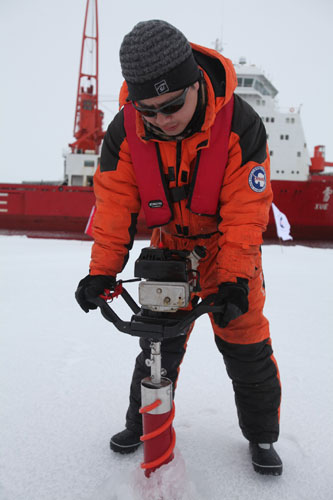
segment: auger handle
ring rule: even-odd
[[[207,313],[222,312],[225,307],[224,305],[218,306],[213,305],[216,298],[217,294],[212,294],[206,297],[189,311],[179,311],[170,315],[166,318],[162,316],[159,318],[146,316],[142,315],[142,310],[126,290],[122,287],[120,294],[132,310],[134,314],[130,321],[125,321],[120,318],[109,304],[100,296],[94,299],[89,300],[100,308],[102,316],[108,321],[114,324],[118,330],[129,335],[153,339],[157,341],[178,336],[184,334],[189,326],[202,315]]]

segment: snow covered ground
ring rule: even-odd
[[[128,457],[110,454],[109,436],[123,428],[134,358],[138,350],[136,339],[118,332],[96,312],[82,313],[73,298],[78,280],[87,273],[91,244],[87,242],[31,239],[1,236],[0,241],[1,308],[0,387],[0,500],[135,500],[145,497],[154,500],[161,498],[158,488],[164,491],[164,500],[223,500],[328,500],[333,498],[333,389],[332,378],[333,314],[333,249],[317,249],[302,247],[263,246],[263,256],[267,293],[266,314],[270,320],[275,355],[279,363],[283,385],[283,400],[281,416],[281,436],[277,448],[284,462],[283,477],[263,477],[254,473],[249,458],[247,444],[239,431],[231,386],[215,344],[207,318],[201,318],[195,327],[182,368],[177,392],[175,425],[178,455],[161,476],[154,492],[148,491],[138,467],[142,457],[142,450]],[[122,278],[132,277],[133,260],[145,242],[137,242]],[[127,310],[119,301],[118,309],[124,317]],[[179,495],[169,493],[177,482]],[[182,497],[180,476],[185,478]],[[135,293],[136,286],[131,284],[128,291]],[[143,487],[147,493],[139,493]]]

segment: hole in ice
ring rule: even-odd
[[[201,475],[194,471],[190,471],[186,470],[185,462],[179,450],[176,447],[173,461],[157,470],[148,478],[146,478],[142,469],[138,466],[134,470],[121,474],[117,471],[104,482],[91,500],[99,499],[100,500],[204,500],[207,496],[207,490],[203,496],[203,491],[202,478],[199,485],[198,479]]]

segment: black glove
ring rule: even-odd
[[[213,313],[214,320],[217,325],[222,328],[226,327],[230,321],[237,318],[248,311],[248,295],[249,289],[248,284],[248,280],[243,278],[237,278],[237,283],[227,282],[220,284],[218,293],[214,303],[214,305],[225,305],[224,311],[220,313]]]
[[[112,276],[98,275],[88,275],[80,281],[78,285],[77,289],[75,293],[75,297],[78,303],[83,310],[88,313],[90,309],[95,309],[98,307],[88,300],[92,298],[96,298],[103,293],[106,288],[110,290],[114,289],[116,283],[116,279]]]

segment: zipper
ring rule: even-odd
[[[180,168],[181,162],[181,157],[182,141],[177,141],[176,146],[176,186],[178,186],[178,180]]]
[[[180,169],[181,162],[182,142],[183,141],[177,141],[176,146],[176,185],[178,188],[178,181]],[[181,228],[183,225],[182,210],[181,205],[181,201],[179,201],[178,203],[180,214],[180,216]]]

